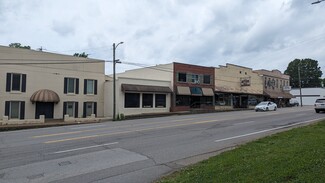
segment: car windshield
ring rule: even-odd
[[[317,98],[316,103],[325,103],[325,99],[318,99]]]
[[[258,104],[258,106],[265,105],[266,105],[270,102],[262,102]]]

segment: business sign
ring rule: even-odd
[[[291,91],[291,86],[283,86],[283,91]]]
[[[250,86],[251,85],[250,78],[248,77],[244,77],[246,78],[240,78],[240,82],[241,86]]]

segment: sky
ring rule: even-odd
[[[92,58],[112,61],[113,43],[125,42],[116,48],[116,58],[123,62],[115,67],[118,72],[138,68],[140,68],[126,63],[137,63],[147,66],[177,62],[213,67],[229,63],[256,69],[277,69],[284,72],[290,62],[296,58],[309,58],[317,60],[325,78],[325,1],[319,4],[311,5],[314,0],[199,0],[84,0],[0,0],[0,45],[7,46],[11,43],[20,43],[24,45],[29,45],[33,49],[43,48],[44,51],[70,55],[85,52]],[[106,74],[112,74],[112,63],[107,63],[105,67]]]

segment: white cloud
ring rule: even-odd
[[[121,60],[151,65],[178,61],[201,65],[213,66],[223,65],[227,62],[257,69],[264,68],[285,70],[289,62],[296,58],[310,58],[318,60],[324,72],[325,64],[324,46],[325,32],[325,2],[315,5],[311,5],[311,1],[279,0],[233,1],[219,0],[221,1],[207,0],[198,1],[190,0],[139,0],[135,1],[127,0],[114,1],[110,0],[90,0],[69,1],[61,0],[51,1],[29,0],[1,0],[0,5],[0,32],[0,45],[8,45],[13,42],[18,42],[36,49],[41,46],[50,51],[57,51],[61,53],[72,54],[76,52],[84,52],[89,53],[91,57],[108,60],[112,60],[112,43],[126,42],[119,46],[116,53]],[[123,65],[118,65],[118,71],[133,68],[133,66]],[[107,64],[106,72],[111,74],[111,65]]]

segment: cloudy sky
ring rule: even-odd
[[[286,69],[289,62],[296,58],[311,58],[317,60],[325,75],[325,1],[319,4],[311,5],[314,0],[204,0],[197,1],[193,0],[71,0],[0,0],[0,45],[8,46],[12,42],[18,42],[24,45],[28,45],[35,49],[42,47],[46,51],[71,55],[76,52],[86,52],[93,58],[108,60],[112,60],[112,44],[123,40],[124,44],[118,46],[116,54],[121,61],[151,65],[178,62],[207,66],[218,66],[230,63],[257,69],[278,69],[282,71]],[[117,72],[138,67],[126,64],[117,64]],[[106,65],[106,74],[112,73],[112,64],[110,63]]]

